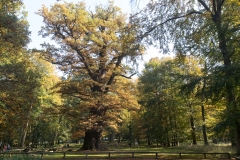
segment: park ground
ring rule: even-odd
[[[178,146],[165,147],[159,146],[155,144],[151,145],[147,145],[143,142],[139,144],[139,146],[132,145],[131,149],[126,141],[119,144],[112,142],[113,143],[108,142],[104,142],[103,146],[104,144],[108,148],[107,151],[79,151],[82,144],[70,143],[65,143],[52,146],[43,147],[41,146],[32,150],[28,152],[30,154],[35,152],[44,153],[43,157],[39,157],[41,156],[32,154],[32,155],[37,157],[32,157],[32,159],[42,159],[51,160],[49,159],[58,160],[63,159],[64,152],[66,155],[65,159],[73,160],[82,159],[92,159],[90,160],[97,159],[108,159],[107,155],[108,151],[115,154],[110,158],[116,160],[120,159],[123,160],[132,159],[136,160],[141,159],[141,160],[145,159],[149,160],[152,159],[156,159],[154,154],[150,155],[139,153],[142,152],[158,152],[158,159],[179,159],[179,153],[192,153],[188,155],[187,154],[181,159],[204,159],[202,154],[192,154],[195,153],[228,153],[231,155],[231,159],[237,159],[235,156],[235,151],[236,151],[235,147],[232,147],[230,143],[221,143],[217,144],[211,143],[206,147],[202,142],[198,142],[198,145],[191,145],[187,141],[186,143],[182,143]],[[222,155],[214,154],[208,154],[207,159],[228,159]],[[11,152],[21,152],[23,151],[17,148],[13,148]],[[15,160],[13,159],[3,159],[4,155],[0,155],[0,160]],[[131,156],[132,151],[135,153],[135,157],[133,159]],[[83,154],[88,153],[90,154],[87,157]],[[118,152],[123,153],[123,154],[118,154]],[[52,148],[55,151],[51,151]],[[28,158],[22,158],[25,159],[30,159]],[[124,153],[129,153],[128,155]]]

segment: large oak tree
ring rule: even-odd
[[[112,1],[105,7],[101,5],[97,6],[94,12],[88,10],[83,2],[75,4],[66,2],[62,4],[55,4],[49,9],[45,6],[37,13],[44,18],[45,27],[43,26],[40,34],[44,36],[49,36],[60,46],[56,47],[45,44],[46,49],[43,55],[53,63],[59,65],[59,67],[66,75],[66,80],[59,84],[62,88],[62,94],[74,97],[74,103],[76,108],[74,114],[68,114],[76,117],[76,123],[84,124],[85,138],[82,149],[102,149],[100,142],[103,130],[106,126],[114,128],[114,124],[121,122],[120,111],[124,109],[132,109],[137,108],[137,104],[133,96],[126,93],[135,91],[129,82],[125,82],[119,77],[131,78],[135,73],[134,65],[138,57],[141,56],[144,50],[137,42],[136,36],[137,28],[127,21],[127,16],[122,13],[119,8],[114,6]]]

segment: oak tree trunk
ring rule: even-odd
[[[101,146],[101,142],[102,130],[94,129],[90,129],[85,131],[85,136],[83,145],[81,149],[84,150],[103,150],[103,148]]]

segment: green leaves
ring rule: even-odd
[[[4,0],[0,2],[0,41],[1,45],[0,50],[0,61],[1,59],[1,55],[4,54],[8,53],[9,54],[13,52],[13,51],[22,47],[25,47],[28,42],[30,41],[28,35],[29,37],[30,32],[28,30],[28,25],[25,19],[25,14],[20,12],[22,6],[21,1],[8,1]]]
[[[143,119],[144,124],[147,134],[154,136],[153,138],[157,139],[158,142],[162,143],[168,143],[172,137],[176,136],[181,137],[184,131],[180,128],[186,128],[187,116],[183,117],[181,115],[186,114],[187,110],[182,101],[183,97],[179,93],[179,88],[182,84],[182,81],[180,81],[178,76],[181,72],[181,70],[173,59],[164,59],[160,60],[156,58],[149,61],[145,66],[146,67],[142,74],[139,78],[138,86],[139,92],[139,102],[143,108],[144,112],[143,115]]]

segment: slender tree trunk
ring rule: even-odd
[[[25,123],[25,126],[23,126],[23,132],[21,140],[21,147],[24,148],[25,146],[25,142],[28,130],[28,128],[30,120],[31,112],[32,108],[32,104],[29,108],[27,115],[26,114],[27,119]]]
[[[59,135],[57,130],[55,130],[55,134],[53,142],[53,146],[54,145],[58,143],[58,135]]]
[[[147,136],[147,141],[148,145],[151,145],[151,139],[149,133]]]
[[[239,150],[240,146],[240,142],[239,144],[240,140],[240,125],[237,121],[236,123],[235,130],[235,137],[236,141],[237,153],[235,154],[240,155],[240,148]]]
[[[174,129],[177,130],[177,123],[178,125],[177,121],[176,110],[175,104],[173,99],[175,98],[172,96],[172,106],[174,110],[173,118],[174,120]],[[177,131],[173,136],[174,140],[174,145],[177,146],[179,145],[178,135]]]
[[[236,132],[235,127],[231,126],[230,128],[229,126],[229,133],[230,131],[229,136],[231,144],[232,147],[236,147],[236,142],[235,138],[236,134],[235,136]]]
[[[165,138],[166,142],[166,146],[171,146],[170,141],[171,143],[171,138],[173,137],[169,137],[169,130],[167,125],[164,130],[165,130],[166,140]]]
[[[196,131],[194,130],[196,130],[193,114],[193,110],[192,105],[190,102],[189,106],[191,114],[190,117],[190,123],[191,127],[192,131],[191,129],[192,143],[193,145],[197,145],[196,135]]]
[[[132,126],[132,122],[130,120],[130,123],[128,127],[129,131],[129,140],[131,143],[132,139],[132,128],[133,130]]]
[[[197,145],[196,134],[196,130],[195,132],[196,127],[195,129],[194,119],[192,115],[191,114],[190,120],[192,131],[191,130],[192,139],[192,143],[193,145]]]
[[[23,127],[20,127],[20,132],[18,142],[18,147],[21,147],[22,141],[22,137],[24,136],[22,136],[24,131]]]
[[[114,142],[114,140],[116,136],[115,132],[112,132],[110,135],[110,142]]]
[[[23,132],[21,140],[21,147],[24,148],[25,146],[25,142],[28,129],[29,121],[28,119],[27,121],[23,128]]]
[[[119,135],[118,138],[118,143],[121,143],[122,137],[122,133],[121,132],[117,135]]]
[[[201,107],[202,113],[202,117],[203,123],[202,128],[204,141],[204,145],[209,145],[208,140],[206,129],[206,125],[205,122],[206,124],[205,115],[205,108],[203,104]]]
[[[208,140],[206,128],[206,124],[205,113],[205,108],[204,104],[205,100],[205,93],[206,83],[206,79],[205,77],[203,81],[202,94],[202,104],[201,108],[202,116],[202,124],[203,122],[202,127],[204,141],[204,145],[209,145]],[[204,66],[204,71],[207,76],[208,73],[207,64],[206,60]]]
[[[178,147],[179,144],[178,133],[176,132],[175,136],[174,134],[175,140],[175,142]],[[174,114],[174,122],[175,128],[177,131],[177,121],[176,114]]]

